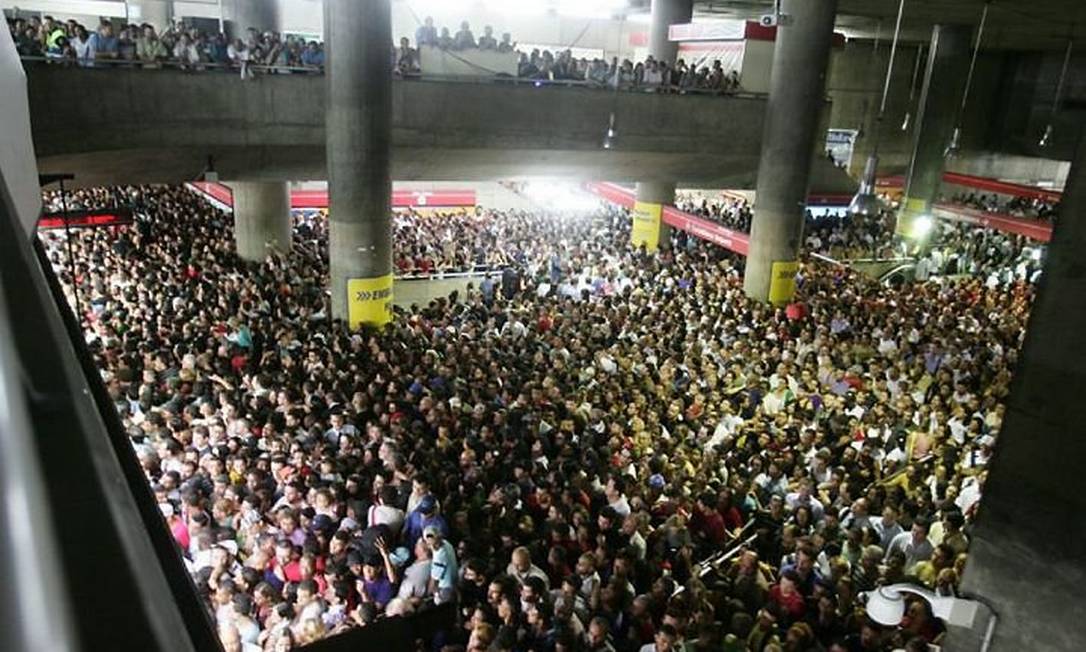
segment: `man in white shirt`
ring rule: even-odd
[[[399,598],[410,601],[415,606],[424,601],[430,594],[431,558],[433,553],[426,541],[420,537],[417,541],[414,549],[415,561],[405,569],[398,593]]]
[[[405,520],[405,514],[403,510],[395,506],[398,495],[396,488],[391,486],[386,486],[382,488],[377,505],[370,508],[368,518],[368,527],[384,524],[388,527],[394,539],[398,537]]]
[[[514,578],[522,585],[531,577],[536,577],[542,580],[545,587],[549,588],[549,579],[544,571],[532,563],[531,557],[528,548],[522,546],[515,549],[511,555],[511,560],[506,569],[506,573]]]
[[[903,532],[892,539],[887,549],[887,560],[894,551],[901,551],[905,556],[905,570],[907,574],[913,573],[916,565],[920,562],[930,559],[934,551],[934,547],[928,539],[929,523],[923,520],[916,520],[910,532]]]
[[[880,537],[879,545],[883,548],[884,551],[888,549],[893,539],[903,532],[901,525],[897,522],[898,514],[896,508],[892,505],[885,505],[883,511],[882,517],[871,521],[871,525],[876,532]]]

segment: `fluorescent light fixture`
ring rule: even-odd
[[[1050,145],[1053,132],[1053,128],[1052,124],[1047,124],[1045,129],[1037,145],[1041,148],[1045,148]]]
[[[522,193],[525,198],[543,208],[560,212],[579,213],[586,213],[595,209],[599,204],[599,200],[594,196],[586,192],[577,184],[570,182],[551,180],[540,180],[524,183]]]
[[[533,2],[488,0],[404,0],[419,15],[431,14],[438,18],[447,18],[454,14],[458,16],[477,16],[481,12],[509,16],[536,16],[553,15],[580,18],[609,19],[617,15],[623,15],[630,9],[628,0],[537,0]]]

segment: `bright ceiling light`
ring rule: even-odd
[[[920,239],[925,238],[931,231],[935,223],[930,215],[922,215],[913,222],[913,227],[912,229],[914,237]]]
[[[538,0],[534,2],[487,0],[404,0],[418,15],[434,14],[446,16],[454,13],[465,16],[479,11],[508,16],[540,16],[549,14],[577,18],[609,19],[619,15],[623,15],[630,9],[628,0]]]

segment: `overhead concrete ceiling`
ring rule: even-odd
[[[1022,50],[1046,50],[1063,49],[1072,33],[1080,38],[1086,36],[1086,0],[992,0],[981,49]],[[902,24],[902,39],[914,42],[928,41],[932,26],[939,23],[979,24],[985,0],[906,0]],[[870,39],[879,34],[881,39],[890,39],[900,0],[838,0],[837,29],[850,37]],[[695,20],[700,17],[755,19],[773,11],[774,0],[695,0]],[[648,8],[649,0],[634,0]]]

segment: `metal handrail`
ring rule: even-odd
[[[491,267],[479,268],[469,271],[441,272],[439,271],[427,274],[408,273],[394,276],[394,281],[429,280],[446,280],[450,279],[480,277],[492,273],[503,271],[506,267],[502,266],[500,267]]]
[[[25,398],[26,394],[12,330],[6,297],[0,284],[0,493],[4,498],[0,503],[0,542],[6,552],[4,561],[0,563],[0,573],[7,586],[7,597],[0,601],[0,648],[7,649],[71,651],[79,648],[70,611],[69,594],[62,578],[62,562],[58,554],[56,533],[51,523],[55,510],[49,505],[44,470],[35,458],[37,454]],[[3,178],[0,174],[0,219],[7,220],[14,213],[3,187]]]
[[[83,66],[75,59],[21,55],[20,60],[24,62],[37,63],[76,69],[117,69],[153,71],[171,70],[190,73],[213,72],[239,73],[242,65],[233,63],[203,62],[191,64],[169,59],[147,62],[137,59],[128,60],[116,59],[95,59],[92,66]],[[608,83],[573,79],[538,79],[527,77],[496,75],[491,76],[422,74],[417,72],[403,73],[393,71],[394,80],[407,80],[427,82],[486,84],[502,84],[518,86],[584,88],[595,90],[615,91],[614,87]],[[659,85],[655,86],[620,86],[617,90],[621,92],[649,94],[678,95],[719,96],[740,99],[764,99],[768,94],[740,90],[734,91]],[[245,66],[249,73],[280,74],[324,75],[324,67],[296,66],[250,63]]]

